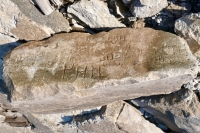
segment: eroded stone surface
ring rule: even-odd
[[[141,18],[151,17],[151,16],[155,15],[160,12],[163,8],[167,7],[167,4],[168,6],[167,0],[135,0],[133,1],[132,2],[130,8],[131,13],[135,16]]]
[[[132,106],[122,101],[116,101],[100,108],[98,110],[94,109],[90,109],[92,110],[88,112],[86,111],[78,111],[76,112],[80,112],[78,114],[74,114],[76,111],[72,112],[65,111],[65,112],[61,114],[57,113],[49,114],[33,114],[37,116],[37,118],[42,119],[43,123],[49,127],[53,129],[54,132],[58,132],[71,133],[76,132],[91,133],[137,133],[141,131],[145,132],[149,131],[150,133],[153,131],[157,133],[163,132],[153,124],[150,123],[146,120],[145,120],[140,112]],[[132,124],[132,127],[125,131],[123,127],[131,126]],[[121,123],[121,120],[123,120],[124,124]],[[63,125],[60,124],[62,123]]]
[[[2,0],[0,2],[1,2],[0,15],[1,16],[0,21],[0,32],[4,34],[13,35],[11,32],[11,29],[16,27],[16,21],[20,12],[20,11],[16,5],[9,0],[8,1]]]
[[[60,94],[58,93],[56,96],[52,97],[45,98],[38,100],[12,101],[12,105],[17,108],[22,108],[27,111],[40,114],[41,113],[56,113],[77,110],[89,109],[93,108],[106,105],[115,101],[120,100],[124,100],[136,98],[140,97],[145,96],[153,95],[168,94],[177,90],[179,90],[182,85],[192,80],[192,76],[190,75],[184,75],[180,76],[172,77],[156,80],[139,83],[134,83],[134,81],[130,80],[121,80],[109,81],[93,88],[85,89],[71,92],[63,90],[63,88],[59,90]],[[29,99],[33,98],[31,94],[26,94],[27,98],[25,99]],[[35,98],[37,98],[43,94],[37,93],[37,96],[35,93]],[[19,99],[22,97],[18,97],[14,96]],[[41,91],[43,91],[43,88],[41,88]]]
[[[193,91],[186,89],[182,89],[178,91],[167,95],[155,96],[147,97],[145,98],[137,99],[137,101],[141,101],[146,104],[149,104],[143,107],[145,108],[149,106],[148,105],[161,112],[164,116],[162,116],[163,118],[166,117],[170,120],[172,124],[176,124],[176,126],[182,130],[178,132],[197,133],[200,131],[199,125],[200,117],[199,107],[200,109],[200,104],[198,99],[196,95]],[[155,113],[155,111],[152,111],[156,114],[152,114],[156,117],[160,119],[160,116]],[[167,121],[163,121],[164,123]],[[177,133],[177,130],[173,130],[176,131]]]
[[[5,123],[0,123],[0,128],[6,133],[20,132],[21,133],[26,132],[24,133],[41,132],[47,132],[52,133],[52,132],[49,128],[44,125],[36,118],[30,113],[29,114],[29,110],[20,107],[18,108],[14,108],[7,99],[6,95],[1,93],[0,94],[0,115],[6,116],[4,117],[6,118],[4,122]],[[21,127],[22,125],[27,126],[25,127]],[[10,127],[13,126],[15,127]]]
[[[83,22],[88,27],[98,29],[112,28],[119,27],[125,27],[125,25],[119,22],[114,16],[115,15],[111,15],[108,9],[108,8],[104,2],[99,0],[90,1],[86,0],[82,0],[69,6],[67,12],[75,16],[74,18],[79,20]]]
[[[29,2],[29,0],[19,0],[21,1],[15,0],[6,0],[8,1],[0,0],[1,4],[0,13],[2,17],[1,16],[0,23],[1,21],[0,28],[0,32],[8,35],[13,36],[18,39],[31,40],[39,40],[51,36],[51,34],[57,33],[63,31],[68,32],[70,29],[68,21],[58,12],[55,12],[48,16],[43,15],[36,7]]]
[[[106,113],[106,117],[113,119],[114,120],[109,120],[112,121],[119,127],[119,129],[127,133],[139,133],[143,132],[154,133],[163,133],[163,131],[143,118],[142,113],[140,112],[136,109],[130,105],[124,102],[120,101],[119,101],[108,105],[107,108]]]
[[[175,32],[185,38],[188,43],[188,44],[190,47],[192,52],[198,57],[200,57],[200,12],[198,13],[193,13],[189,15],[186,15],[181,18],[177,20],[176,19],[175,26]]]
[[[113,79],[122,79],[128,77],[136,78],[139,81],[144,81],[162,78],[167,76],[171,77],[186,74],[193,73],[196,67],[196,60],[190,52],[186,42],[182,39],[172,34],[160,31],[157,31],[147,28],[141,29],[119,29],[113,30],[107,33],[104,32],[94,35],[80,33],[60,34],[44,41],[31,42],[18,47],[9,54],[4,60],[4,76],[6,81],[12,80],[13,86],[14,84],[13,98],[25,99],[29,97],[31,98],[35,97],[39,98],[51,96],[57,94],[61,88],[64,91],[78,90],[92,87],[95,83]],[[38,95],[39,90],[42,92]]]

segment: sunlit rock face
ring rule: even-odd
[[[186,15],[182,17],[181,18],[176,20],[175,25],[175,29],[174,27],[175,32],[184,38],[187,42],[190,47],[191,51],[193,52],[195,56],[200,57],[200,12],[198,13],[192,13],[188,15]]]
[[[131,13],[136,17],[143,18],[150,17],[157,14],[158,13],[164,8],[168,6],[167,0],[135,0],[131,2],[130,9]]]
[[[100,84],[104,81],[116,80],[115,82],[121,81],[125,78],[133,78],[140,82],[140,81],[144,81],[176,76],[186,74],[193,74],[196,69],[196,58],[192,55],[186,42],[178,36],[162,31],[157,31],[149,28],[133,29],[123,28],[125,29],[116,29],[109,32],[104,32],[94,35],[83,33],[71,33],[59,34],[47,40],[31,42],[21,45],[15,49],[4,58],[4,78],[12,93],[13,100],[32,99],[39,99],[57,94],[62,92],[68,95],[72,94],[73,90],[77,90],[90,88],[98,83]]]
[[[15,37],[16,39],[23,40],[40,40],[49,37],[53,34],[61,32],[69,32],[71,29],[67,20],[63,17],[61,13],[57,12],[54,12],[48,16],[43,15],[36,7],[27,0],[8,0],[6,1],[1,1],[0,16],[1,14],[0,23],[0,32],[7,35]]]

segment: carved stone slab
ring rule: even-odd
[[[13,93],[13,99],[37,99],[54,95],[62,91],[69,94],[74,90],[93,87],[97,82],[105,84],[101,82],[115,79],[119,81],[120,79],[131,77],[140,81],[152,80],[170,76],[175,76],[192,73],[196,66],[196,60],[191,53],[187,44],[184,40],[177,36],[166,32],[153,30],[154,29],[144,28],[142,29],[119,29],[113,30],[107,33],[103,32],[95,35],[91,35],[83,33],[69,33],[57,35],[47,40],[43,41],[30,42],[20,46],[15,49],[8,55],[4,59],[4,77],[9,86],[9,78],[11,79],[14,86],[10,86],[10,88]]]

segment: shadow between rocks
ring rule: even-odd
[[[0,44],[0,93],[6,94],[7,96],[7,98],[10,102],[11,98],[11,92],[6,85],[5,81],[3,77],[3,58],[10,52],[15,48],[21,44],[25,42],[26,41],[16,41],[18,42],[13,42],[5,44]]]

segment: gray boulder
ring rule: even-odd
[[[131,4],[130,9],[131,13],[136,17],[143,18],[150,17],[157,14],[158,13],[164,8],[168,6],[167,0],[133,0]]]
[[[111,15],[107,6],[103,1],[97,0],[90,1],[86,0],[82,0],[69,6],[67,11],[73,16],[73,18],[84,23],[87,27],[96,29],[100,29],[120,27],[125,27],[125,25],[119,22],[114,16],[115,15]]]
[[[175,25],[175,29],[174,29],[176,33],[185,38],[185,40],[189,43],[187,44],[191,47],[190,48],[194,54],[198,57],[200,57],[200,12],[198,13],[193,13],[189,15],[186,15],[177,20],[176,19]]]

